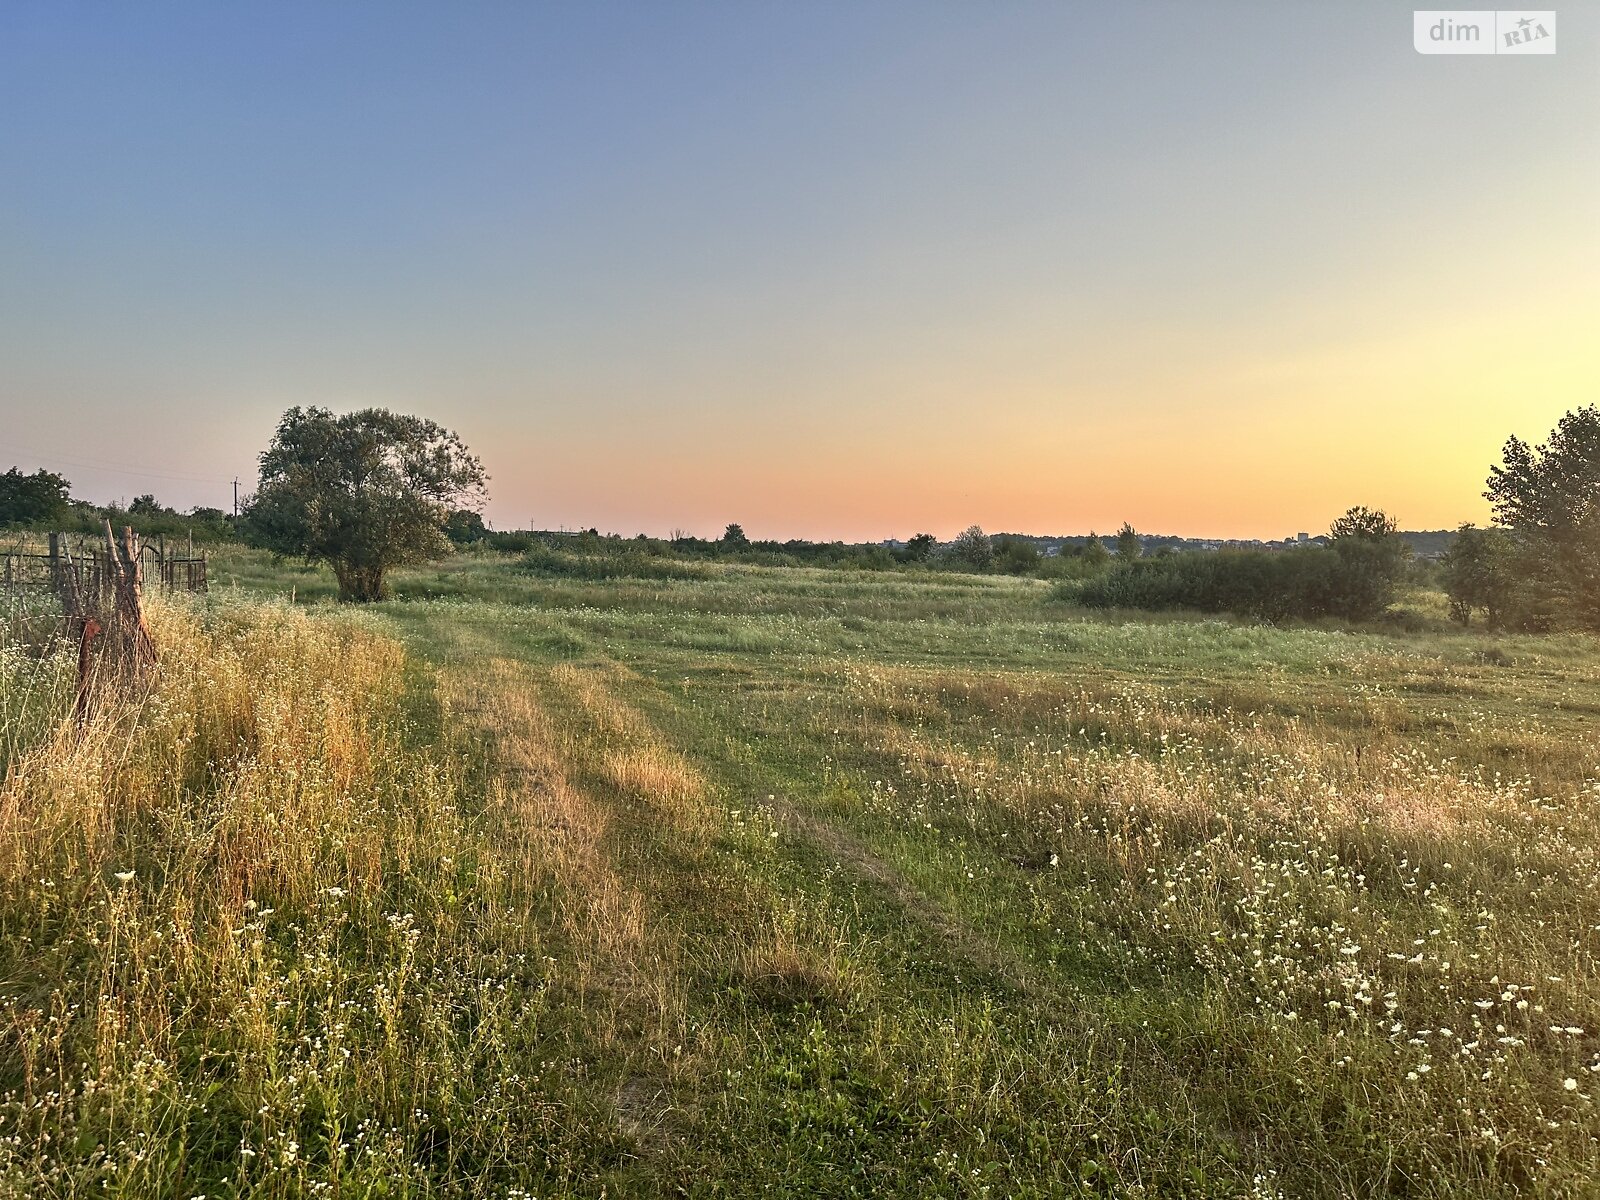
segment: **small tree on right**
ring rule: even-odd
[[[1474,611],[1481,610],[1490,629],[1504,628],[1511,621],[1516,601],[1515,548],[1511,535],[1504,529],[1480,529],[1469,523],[1462,526],[1443,557],[1443,576],[1452,618],[1464,625],[1470,624]]]
[[[1352,620],[1369,620],[1382,614],[1394,601],[1411,555],[1410,546],[1398,536],[1396,522],[1382,511],[1358,506],[1350,509],[1331,524],[1328,543],[1338,556],[1338,572],[1329,601],[1329,611]]]
[[[1492,467],[1485,496],[1491,502],[1497,522],[1509,530],[1515,542],[1516,574],[1524,580],[1535,604],[1583,628],[1600,629],[1600,410],[1591,405],[1564,414],[1546,442],[1533,447],[1513,435],[1505,444],[1502,464]]]

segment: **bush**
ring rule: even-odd
[[[1339,558],[1339,567],[1333,578],[1333,594],[1327,598],[1330,613],[1356,620],[1370,620],[1385,612],[1394,600],[1399,584],[1406,574],[1411,555],[1410,546],[1397,536],[1395,522],[1380,510],[1353,507],[1332,524],[1329,546]]]
[[[1056,555],[1042,558],[1036,573],[1043,579],[1062,581],[1082,581],[1100,576],[1108,569],[1111,560],[1102,543],[1096,541],[1075,549],[1064,548]]]
[[[843,566],[852,569],[874,571],[892,570],[898,565],[895,557],[887,548],[880,546],[866,546],[855,552],[843,562]]]
[[[1280,552],[1236,550],[1120,560],[1109,570],[1086,581],[1077,592],[1079,602],[1089,607],[1158,610],[1187,609],[1211,613],[1227,612],[1269,620],[1339,617],[1355,620],[1369,619],[1388,605],[1387,593],[1381,585],[1383,564],[1374,562],[1376,551],[1313,547]]]
[[[992,541],[980,526],[974,525],[964,530],[945,551],[945,557],[956,569],[983,572],[990,570],[994,561],[994,547]]]
[[[506,553],[525,553],[537,543],[535,536],[530,533],[519,531],[491,531],[486,537],[483,544],[495,551]]]
[[[1033,574],[1039,567],[1042,557],[1033,542],[1020,538],[1002,534],[993,540],[993,562],[995,569],[1007,574],[1022,575]]]

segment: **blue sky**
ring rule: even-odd
[[[756,536],[879,537],[967,525],[1061,533],[1131,521],[1150,530],[1268,536],[1321,526],[1350,502],[1387,505],[1410,527],[1482,518],[1481,480],[1506,434],[1539,435],[1600,383],[1600,82],[1594,4],[1560,9],[1559,53],[1535,59],[1419,57],[1411,47],[1411,10],[1391,4],[123,5],[52,3],[0,8],[0,465],[56,466],[95,500],[149,491],[180,505],[223,502],[290,404],[396,407],[457,427],[490,467],[496,524],[713,532],[738,519]]]

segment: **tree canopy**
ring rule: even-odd
[[[1536,595],[1535,602],[1589,628],[1600,628],[1600,412],[1593,404],[1565,414],[1545,443],[1533,446],[1514,436],[1505,443],[1502,464],[1492,467],[1485,496],[1490,501],[1497,521],[1512,532],[1519,569]]]
[[[1468,625],[1474,612],[1481,609],[1490,629],[1504,628],[1510,621],[1516,608],[1517,594],[1512,566],[1514,548],[1510,534],[1501,528],[1481,529],[1469,523],[1461,526],[1443,560],[1443,580],[1449,601],[1451,618]]]
[[[339,582],[341,598],[366,601],[382,598],[390,569],[449,553],[451,544],[444,531],[453,510],[481,507],[488,479],[480,463],[454,433],[429,420],[373,408],[338,416],[325,409],[295,407],[284,413],[269,448],[260,455],[260,486],[245,503],[243,528],[247,540],[278,555],[331,565]]]
[[[1342,539],[1356,539],[1379,540],[1393,536],[1397,530],[1397,523],[1381,510],[1370,510],[1363,506],[1356,506],[1349,509],[1341,516],[1332,522],[1329,535],[1331,541],[1337,542]]]

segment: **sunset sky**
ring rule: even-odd
[[[1541,439],[1565,410],[1600,398],[1600,3],[1561,6],[1555,56],[1419,56],[1409,7],[1391,3],[880,3],[112,4],[59,1],[0,6],[0,463],[54,468],[96,502],[150,491],[175,506],[228,505],[286,406],[385,407],[432,417],[459,431],[490,470],[493,524],[713,535],[737,519],[753,537],[874,539],[964,528],[1071,534],[1130,522],[1148,532],[1253,537],[1320,529],[1351,503],[1387,508],[1409,529],[1486,519],[1482,482],[1507,434]]]

